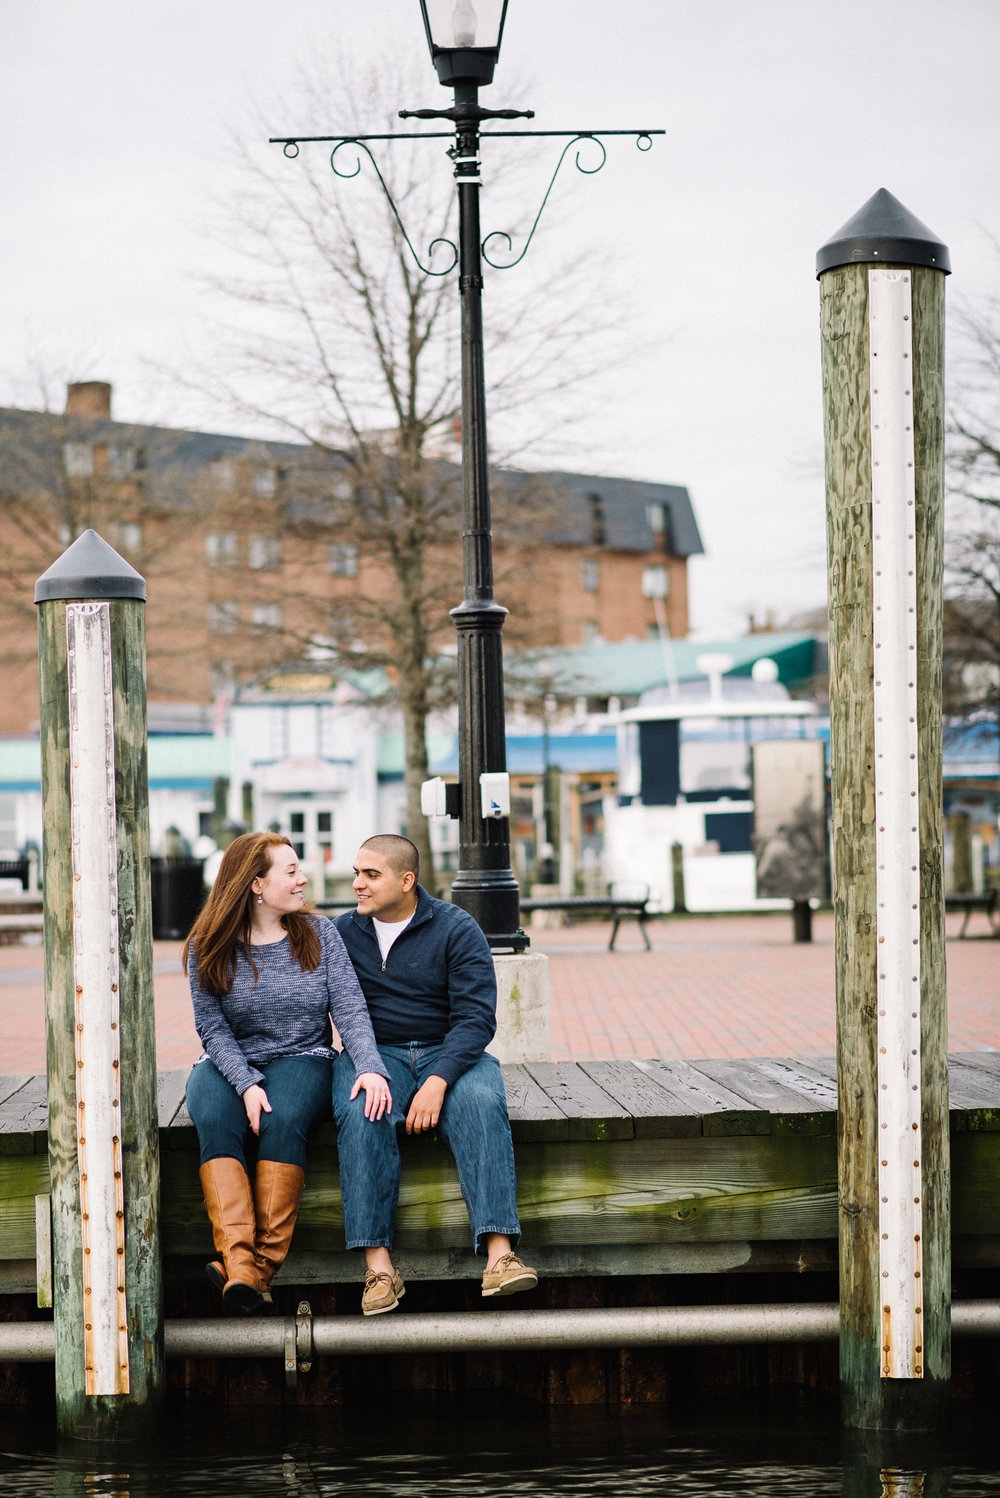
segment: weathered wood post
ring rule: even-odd
[[[72,1437],[126,1439],[146,1433],[159,1411],[164,1389],[161,1262],[159,1248],[159,1168],[150,894],[144,619],[145,581],[92,530],[85,531],[35,584],[39,624],[44,857],[45,976],[57,1419],[60,1433]]]
[[[839,1115],[841,1379],[844,1424],[863,1429],[933,1428],[945,1418],[950,1382],[950,1213],[941,769],[944,279],[950,268],[947,249],[887,191],[879,190],[819,252],[827,503]]]

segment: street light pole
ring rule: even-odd
[[[501,631],[508,611],[494,599],[483,342],[478,82],[455,81],[456,142],[453,152],[459,202],[459,277],[461,312],[463,521],[463,600],[451,613],[458,636],[458,721],[460,808],[459,819],[460,853],[451,898],[475,917],[493,947],[523,949],[529,942],[520,926],[518,885],[511,868],[509,817],[483,817],[480,796],[481,774],[506,771],[505,720]]]

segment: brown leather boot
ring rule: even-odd
[[[262,1290],[266,1292],[275,1273],[284,1261],[289,1249],[297,1216],[304,1183],[304,1171],[296,1165],[264,1160],[257,1163],[254,1190],[256,1221],[255,1262]]]
[[[246,1312],[256,1309],[262,1301],[260,1278],[254,1258],[255,1217],[249,1178],[239,1160],[227,1157],[214,1159],[201,1166],[199,1174],[217,1253],[221,1255],[225,1277],[223,1300],[225,1308]],[[214,1263],[207,1268],[210,1278],[217,1279]]]

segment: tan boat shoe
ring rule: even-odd
[[[513,1252],[507,1252],[501,1256],[493,1266],[484,1272],[482,1282],[482,1296],[487,1297],[512,1294],[536,1288],[538,1280],[537,1271],[524,1265],[520,1258]]]
[[[362,1299],[362,1311],[365,1316],[381,1314],[395,1309],[405,1292],[403,1279],[398,1273],[378,1272],[367,1270]]]

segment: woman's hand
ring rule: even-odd
[[[252,1084],[242,1095],[245,1108],[250,1125],[255,1135],[259,1134],[260,1119],[263,1111],[268,1113],[272,1111],[264,1089],[258,1084]]]
[[[377,1073],[365,1073],[358,1076],[350,1096],[352,1101],[363,1088],[366,1095],[365,1116],[373,1122],[381,1119],[383,1115],[391,1111],[392,1101],[388,1081]]]

